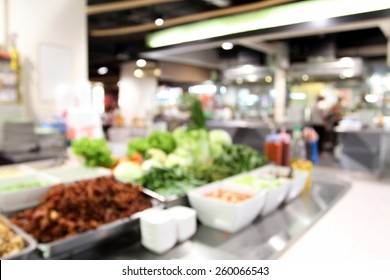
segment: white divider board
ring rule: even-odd
[[[66,125],[67,123],[68,138],[72,140],[77,139],[84,137],[88,138],[93,139],[103,138],[104,136],[102,129],[102,123],[100,118],[97,112],[91,108],[69,108],[67,112]]]
[[[43,101],[53,101],[54,99],[55,93],[59,86],[64,85],[69,85],[71,82],[71,51],[69,47],[55,44],[45,44],[47,43],[39,45],[39,87],[41,99]]]

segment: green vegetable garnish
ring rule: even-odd
[[[7,193],[22,190],[36,188],[50,185],[51,183],[50,181],[44,180],[38,180],[34,181],[29,181],[25,182],[17,183],[14,185],[0,188],[0,193]]]
[[[84,158],[87,166],[93,167],[97,166],[108,167],[112,167],[115,162],[112,157],[111,152],[105,139],[94,139],[82,138],[72,142],[72,149],[75,154],[80,156]]]
[[[184,195],[190,190],[194,188],[205,184],[205,182],[196,179],[187,173],[182,169],[178,167],[170,168],[159,168],[153,167],[140,178],[137,183],[161,195],[166,196],[178,195],[179,196]]]

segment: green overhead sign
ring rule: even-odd
[[[310,1],[303,1],[238,14],[216,18],[169,28],[152,33],[146,37],[147,44],[150,48],[154,48],[201,40],[230,35],[251,31],[284,26],[301,23],[312,22],[320,24],[329,19],[334,18],[351,15],[390,9],[390,0],[314,0]]]

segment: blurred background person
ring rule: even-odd
[[[310,120],[311,125],[318,135],[318,152],[322,157],[324,154],[324,145],[326,138],[325,124],[326,120],[326,106],[324,101],[324,97],[322,95],[318,95],[317,99],[311,111],[311,122]]]
[[[337,138],[337,134],[334,129],[338,126],[340,121],[342,120],[344,113],[343,99],[339,96],[335,104],[330,108],[328,116],[328,121],[330,129],[331,135],[330,133],[330,137],[332,145],[332,149],[334,149],[338,143]]]

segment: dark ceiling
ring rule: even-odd
[[[153,23],[157,16],[161,16],[164,20],[232,7],[258,2],[266,2],[268,1],[238,0],[181,0],[162,3],[147,5],[150,0],[144,0],[145,4],[140,7],[88,15],[89,69],[90,80],[117,80],[119,75],[119,64],[125,61],[136,59],[139,53],[146,50],[144,38],[149,33],[156,29],[117,36],[95,37],[91,31],[121,27],[136,26]],[[335,57],[343,56],[352,52],[359,46],[386,45],[386,39],[379,27],[366,29],[294,38],[282,40],[288,44],[291,62],[302,62],[311,57],[315,57],[323,54]],[[265,57],[264,53],[252,51],[241,46],[230,52],[220,52],[221,58],[235,56],[243,52],[257,57],[259,64],[265,64]],[[101,4],[124,2],[143,2],[139,0],[125,1],[88,0],[88,7],[95,7]],[[109,71],[105,77],[97,75],[97,69],[103,66],[109,67]],[[367,52],[367,58],[384,58],[384,54],[372,52]],[[364,56],[361,52],[356,54]],[[223,4],[228,6],[218,6]]]

